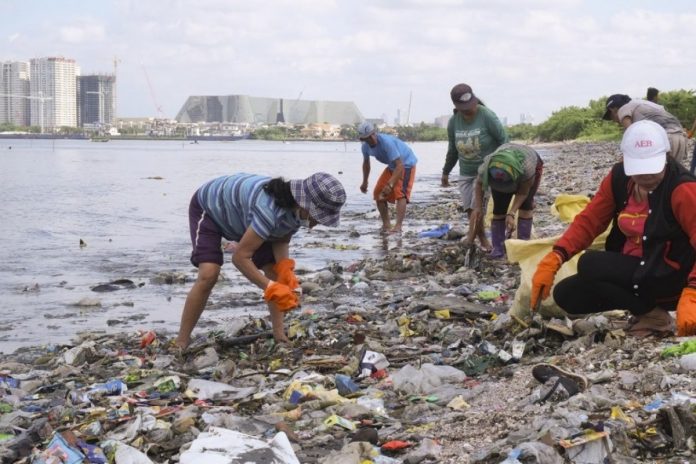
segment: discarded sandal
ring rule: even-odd
[[[568,379],[577,385],[578,391],[585,391],[589,386],[589,382],[587,378],[582,375],[573,373],[565,370],[555,365],[544,363],[535,365],[532,369],[532,376],[539,382],[543,384],[553,377],[557,377],[561,379]],[[565,384],[569,383],[562,380],[560,381]]]
[[[543,385],[535,390],[532,395],[533,399],[533,402],[544,403],[548,401],[558,402],[566,400],[580,392],[580,389],[577,383],[572,379],[564,377],[552,377]]]

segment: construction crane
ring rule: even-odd
[[[292,109],[289,112],[291,115],[292,122],[296,123],[300,122],[297,106],[299,102],[302,97],[304,90],[305,89],[302,89],[292,105]]]
[[[148,74],[144,64],[141,63],[141,66],[144,73],[151,97],[157,113],[158,119],[164,119],[164,116],[161,105],[159,105],[158,101],[155,94],[154,89],[152,85]]]
[[[39,113],[40,131],[43,135],[44,131],[44,106],[46,101],[53,100],[53,97],[44,97],[42,91],[39,91],[39,96],[30,96],[14,94],[8,94],[0,93],[0,97],[22,98],[32,100],[39,100]]]

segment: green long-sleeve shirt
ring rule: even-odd
[[[486,156],[493,152],[501,145],[509,141],[507,133],[495,113],[486,107],[479,104],[475,118],[470,122],[466,121],[460,113],[456,113],[450,118],[447,129],[449,143],[443,170],[443,174],[448,175],[459,160],[460,176],[476,176],[478,168]]]

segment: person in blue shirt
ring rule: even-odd
[[[184,307],[178,337],[174,343],[183,350],[190,344],[191,334],[204,309],[211,292],[218,278],[223,261],[222,238],[238,242],[231,261],[249,281],[264,290],[264,298],[268,304],[274,338],[278,341],[287,341],[283,323],[284,313],[298,306],[299,300],[294,290],[299,286],[294,272],[294,261],[289,258],[289,241],[302,225],[312,228],[316,224],[338,226],[340,210],[346,199],[344,188],[338,180],[329,174],[320,172],[303,179],[289,180],[241,173],[217,178],[206,183],[195,192],[189,205],[189,222],[192,247],[191,263],[198,268],[198,277],[187,297]]]
[[[362,122],[358,128],[359,139],[362,143],[363,165],[362,164],[363,181],[360,187],[361,192],[367,193],[370,170],[370,156],[387,165],[377,182],[374,191],[374,197],[382,222],[381,233],[400,233],[405,215],[415,177],[417,159],[411,148],[405,143],[396,137],[390,135],[377,133],[373,125],[368,122]],[[392,228],[388,207],[388,203],[396,203],[396,222]]]

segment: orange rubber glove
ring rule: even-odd
[[[533,312],[537,306],[540,293],[542,291],[541,298],[543,300],[549,297],[551,288],[556,274],[564,262],[558,253],[552,251],[545,255],[539,263],[532,279],[532,290],[530,307]]]
[[[286,285],[271,280],[264,291],[264,297],[265,301],[275,303],[280,311],[286,312],[297,307],[299,303],[298,296]]]
[[[690,131],[687,131],[687,136],[690,140],[693,137],[694,133],[692,130],[688,130]]]
[[[283,284],[288,286],[292,290],[293,290],[299,287],[299,283],[295,274],[294,275],[295,262],[294,260],[287,258],[279,260],[273,267],[273,269],[277,275],[277,281]]]
[[[677,336],[688,336],[696,334],[696,289],[689,287],[685,287],[682,292],[678,304],[676,312]]]

